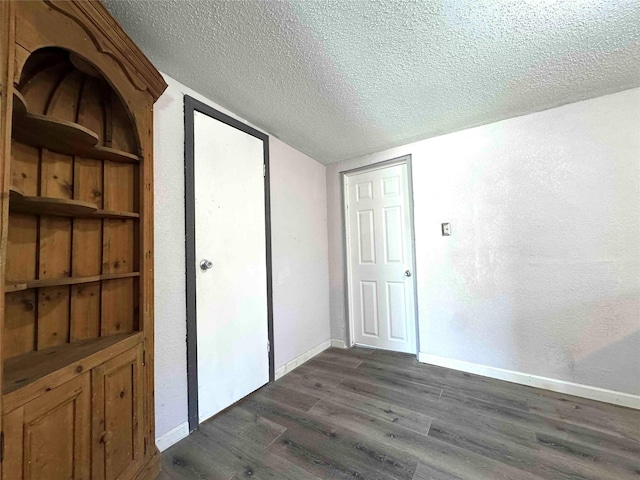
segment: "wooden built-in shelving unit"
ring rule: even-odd
[[[55,479],[152,480],[158,472],[158,453],[154,443],[153,356],[153,177],[152,172],[153,104],[166,87],[165,81],[98,0],[35,0],[27,2],[1,1],[0,7],[0,132],[0,261],[5,278],[0,279],[1,345],[0,416],[3,438],[0,480]]]
[[[0,480],[36,478],[151,480],[157,472],[157,450],[154,445],[153,362],[153,184],[152,172],[153,104],[167,84],[99,1],[45,0],[18,2],[0,2],[0,50],[3,54],[0,63],[0,179],[0,258],[5,276],[0,281],[1,342],[0,415],[4,444]]]
[[[11,185],[9,199],[9,228],[4,291],[6,306],[3,336],[4,356],[14,373],[33,363],[13,360],[29,358],[46,358],[55,366],[73,350],[74,342],[90,343],[96,348],[112,344],[101,340],[108,336],[139,332],[137,293],[139,274],[139,167],[141,160],[134,127],[122,101],[106,81],[85,63],[73,61],[72,55],[61,50],[46,49],[33,55],[25,65],[20,81],[13,90]],[[16,388],[16,383],[3,382],[3,389]],[[37,354],[46,350],[46,357]],[[86,66],[83,72],[77,65]]]

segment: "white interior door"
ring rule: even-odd
[[[352,333],[356,344],[409,353],[416,353],[414,285],[412,276],[413,260],[410,205],[408,183],[407,164],[402,164],[347,176],[347,235],[349,246],[350,290]]]
[[[267,383],[269,379],[265,208],[263,166],[263,141],[196,110],[194,121],[195,228],[196,278],[198,402],[200,423]],[[201,261],[211,261],[211,268],[201,269]]]

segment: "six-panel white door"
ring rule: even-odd
[[[198,390],[199,419],[202,422],[267,383],[269,379],[265,204],[264,197],[263,154],[264,141],[197,111],[194,114],[194,155],[196,256],[197,262],[209,260],[212,266],[204,271],[197,265],[196,284],[197,332]]]
[[[354,340],[356,344],[409,353],[416,353],[415,312],[411,239],[411,217],[408,184],[407,165],[403,164],[347,176],[347,235],[349,247],[350,287],[351,310]]]

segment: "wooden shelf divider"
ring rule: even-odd
[[[27,113],[23,116],[14,116],[12,136],[16,140],[30,146],[44,148],[61,153],[70,155],[91,150],[99,141],[98,135],[90,130],[76,123],[52,118],[44,115]]]
[[[85,157],[98,160],[106,160],[114,162],[127,163],[136,163],[140,161],[140,157],[139,156],[129,152],[119,150],[109,147],[98,145],[86,154]]]
[[[98,210],[97,205],[89,202],[68,199],[30,196],[15,196],[10,199],[10,211],[18,213],[42,215],[65,216],[86,216],[91,214]]]
[[[13,91],[13,117],[19,118],[27,115],[28,111],[26,100],[23,96],[18,90],[14,88]]]
[[[10,199],[20,198],[24,197],[24,192],[18,187],[12,185],[11,187],[10,185]]]
[[[127,163],[136,163],[140,161],[140,157],[132,153],[119,150],[106,146],[98,145],[99,139],[98,134],[79,124],[68,121],[55,119],[45,115],[29,113],[25,98],[15,88],[13,94],[14,103],[12,136],[17,141],[33,147],[44,148],[63,154],[79,156],[85,158]]]
[[[101,210],[97,210],[88,217],[93,217],[111,219],[135,219],[140,218],[140,214],[132,212],[121,212]]]
[[[139,272],[132,272],[128,273],[120,273],[81,277],[68,277],[30,280],[15,282],[10,282],[5,285],[5,293],[15,292],[35,288],[40,288],[56,286],[72,285],[85,283],[89,283],[101,281],[137,277],[141,276]]]
[[[87,218],[133,219],[141,217],[139,213],[131,212],[119,212],[103,210],[98,209],[97,205],[90,202],[68,199],[31,196],[24,196],[18,188],[12,186],[10,189],[10,212],[27,214]]]
[[[10,283],[6,285],[5,286],[4,293],[11,293],[26,290],[29,288],[26,283]]]

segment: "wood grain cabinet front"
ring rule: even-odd
[[[3,480],[90,479],[91,395],[90,373],[85,373],[12,411],[5,414],[3,423],[5,439],[5,447],[2,476]]]
[[[142,344],[95,368],[92,373],[93,410],[92,429],[92,479],[97,480],[131,479],[140,468],[144,455],[144,434],[142,417],[144,405],[143,384],[143,348]]]

